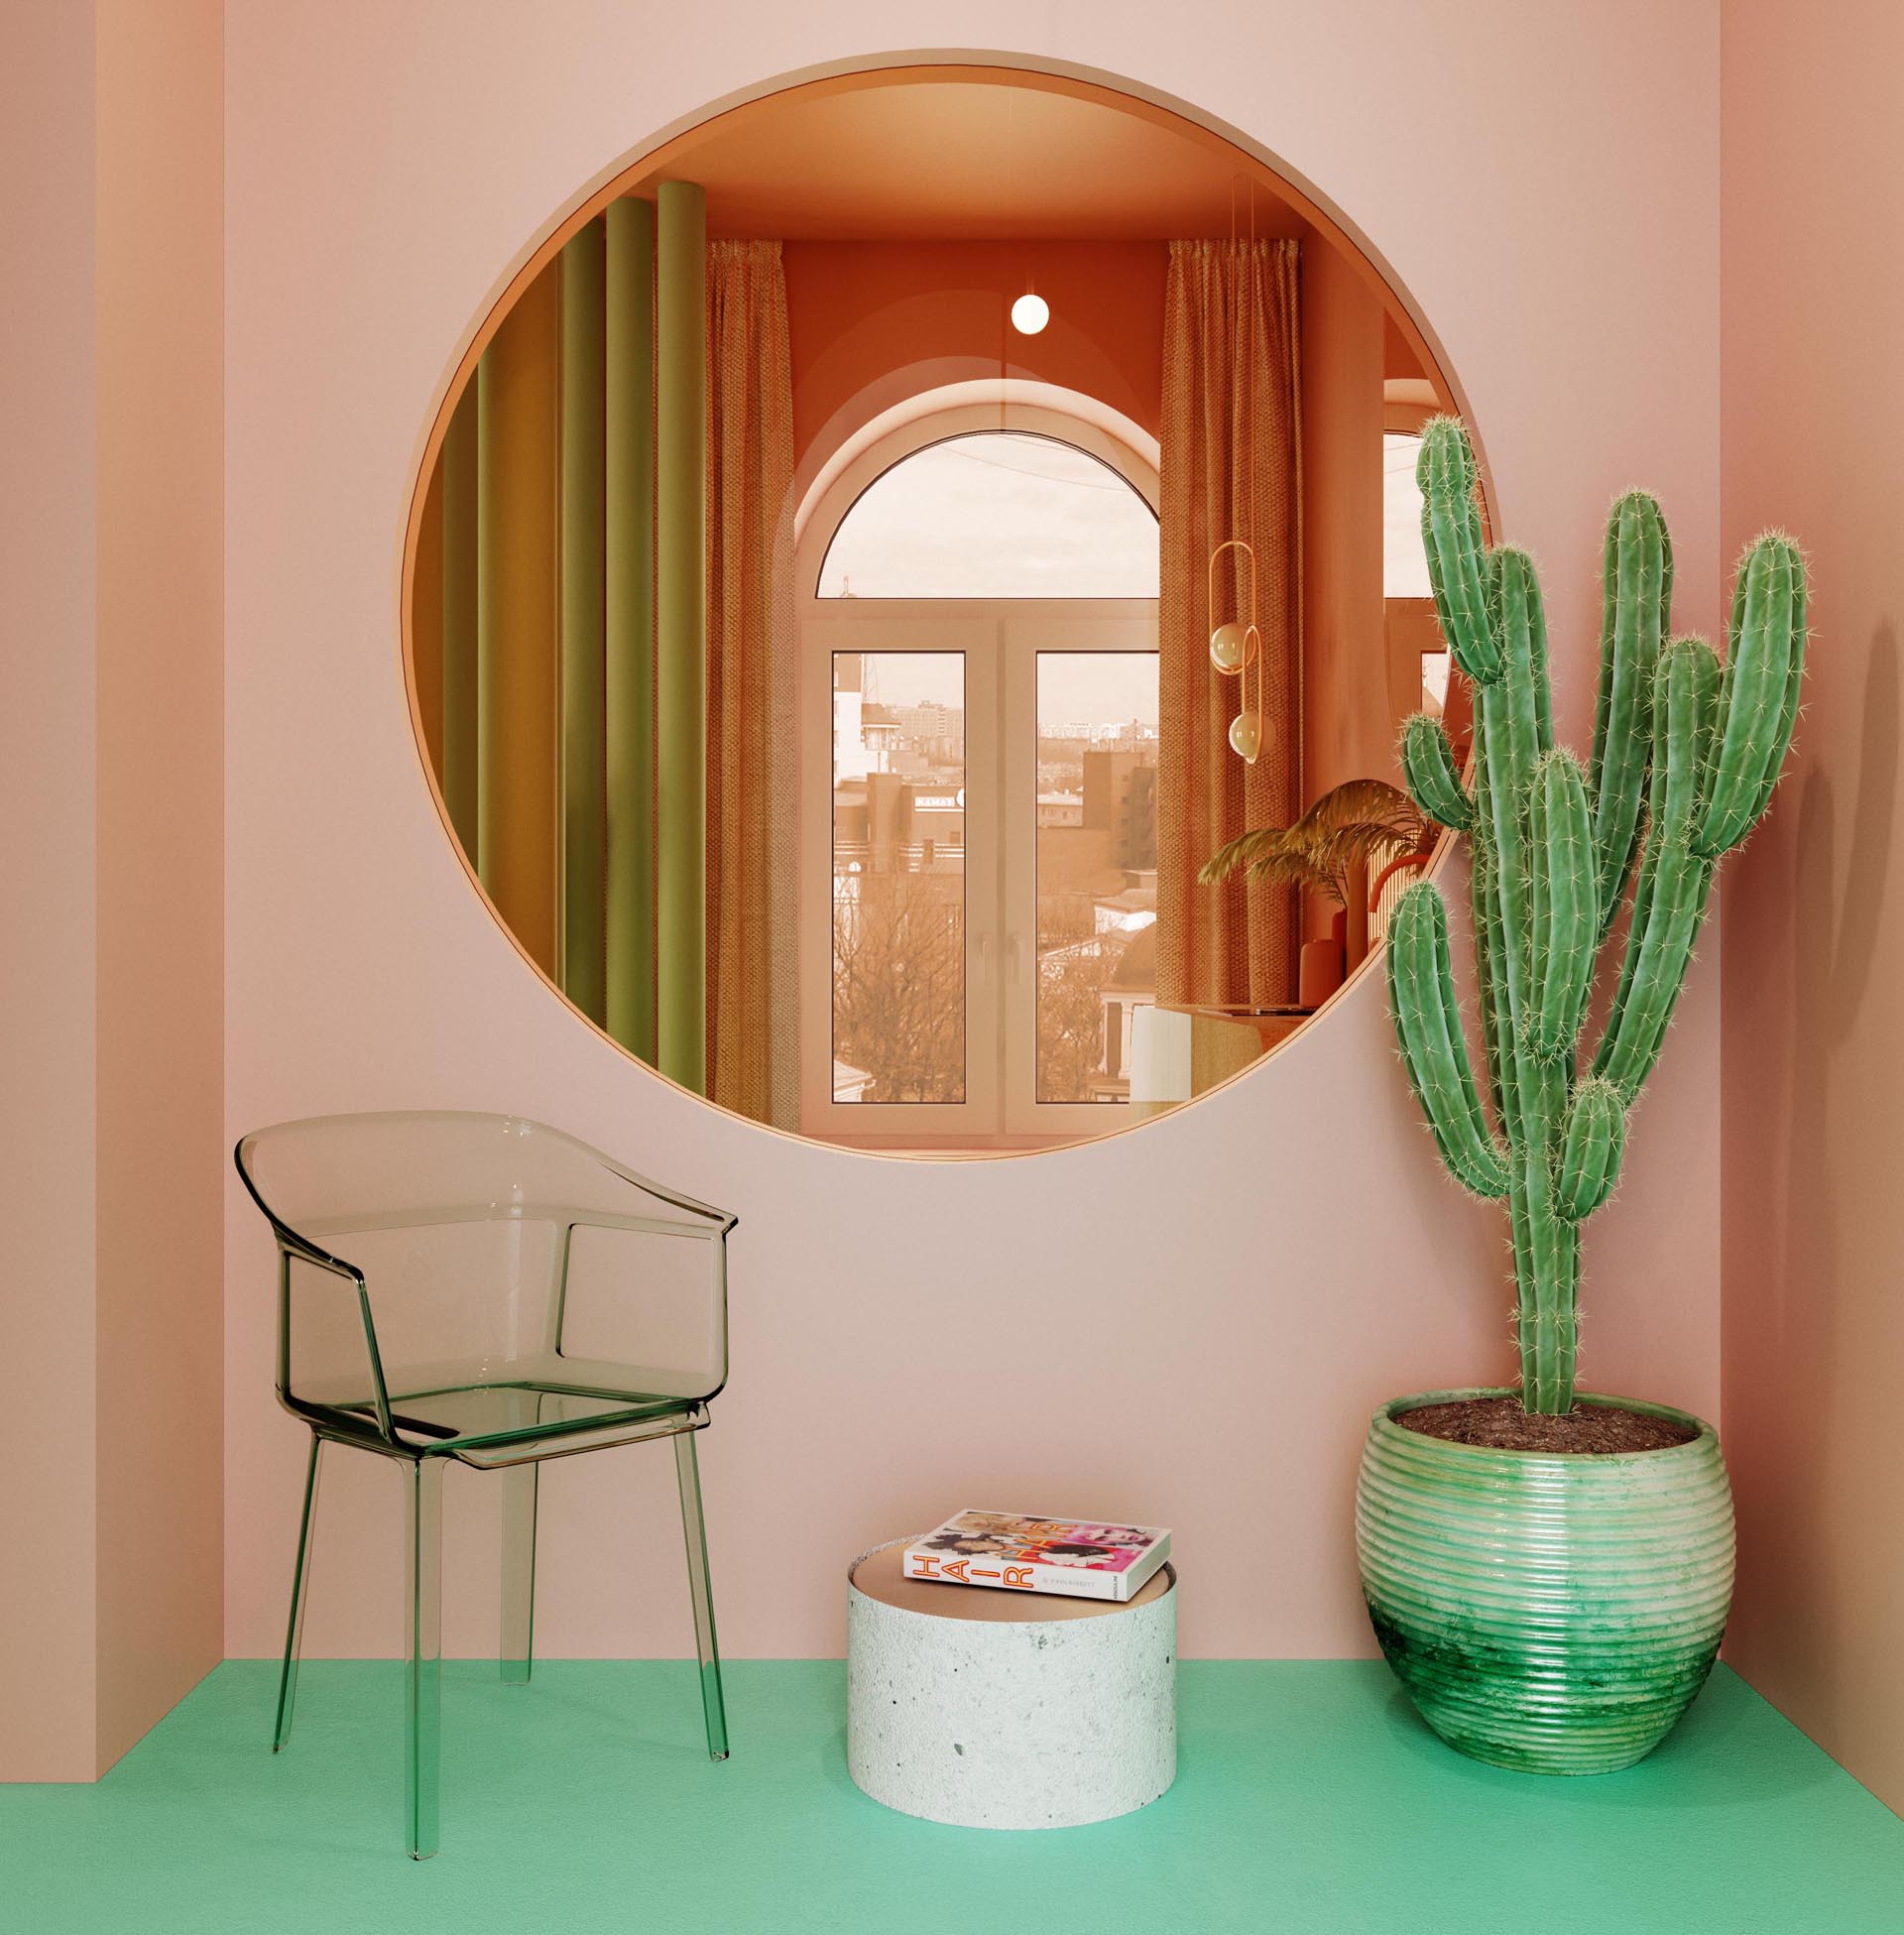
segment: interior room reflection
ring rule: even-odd
[[[1390,808],[1396,727],[1416,709],[1443,713],[1462,754],[1467,722],[1429,597],[1412,464],[1420,423],[1453,403],[1414,321],[1362,254],[1294,190],[1208,131],[1083,83],[936,71],[810,83],[716,118],[614,192],[512,288],[450,391],[413,516],[408,615],[415,715],[448,827],[502,923],[577,1011],[663,1076],[771,1127],[884,1151],[1006,1152],[1079,1141],[1178,1107],[1260,1059],[1322,1008],[1380,938],[1392,900],[1429,855],[1425,828]],[[1274,864],[1203,878],[1239,835],[1282,827]]]

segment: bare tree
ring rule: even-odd
[[[1104,1066],[1104,1022],[1103,991],[1114,977],[1123,953],[1123,944],[1108,937],[1099,944],[1040,967],[1037,1022],[1036,1096],[1041,1103],[1090,1101],[1090,1083]]]
[[[834,906],[834,1051],[837,1058],[867,1072],[872,1078],[863,1096],[867,1102],[962,1102],[965,1098],[965,993],[962,878],[953,874],[905,874],[857,875],[849,891],[836,891]]]

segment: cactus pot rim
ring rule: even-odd
[[[1624,1409],[1673,1421],[1695,1429],[1696,1435],[1680,1444],[1616,1452],[1555,1452],[1500,1446],[1471,1445],[1418,1432],[1406,1433],[1414,1443],[1425,1443],[1451,1455],[1493,1459],[1510,1458],[1555,1468],[1620,1466],[1700,1452],[1707,1447],[1719,1448],[1719,1435],[1714,1426],[1696,1414],[1666,1404],[1614,1394],[1578,1391],[1575,1403]],[[1516,1387],[1473,1387],[1418,1392],[1393,1398],[1377,1407],[1370,1421],[1370,1433],[1399,1435],[1407,1429],[1394,1421],[1402,1413],[1436,1403],[1518,1395]]]

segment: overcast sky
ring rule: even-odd
[[[821,596],[1001,597],[1156,597],[1158,526],[1144,501],[1112,469],[1069,445],[1020,433],[989,432],[930,446],[883,473],[848,513],[824,563]],[[1039,725],[1140,721],[1155,726],[1158,714],[1154,654],[1040,653],[1038,687]],[[883,704],[964,704],[962,662],[956,653],[870,654],[869,686]]]

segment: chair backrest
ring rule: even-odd
[[[243,1181],[276,1232],[284,1260],[279,1384],[287,1399],[327,1407],[365,1406],[399,1391],[558,1372],[580,1387],[635,1370],[642,1389],[687,1397],[710,1397],[726,1379],[725,1239],[737,1219],[640,1176],[579,1140],[524,1117],[413,1111],[291,1121],[244,1137],[234,1154]]]

